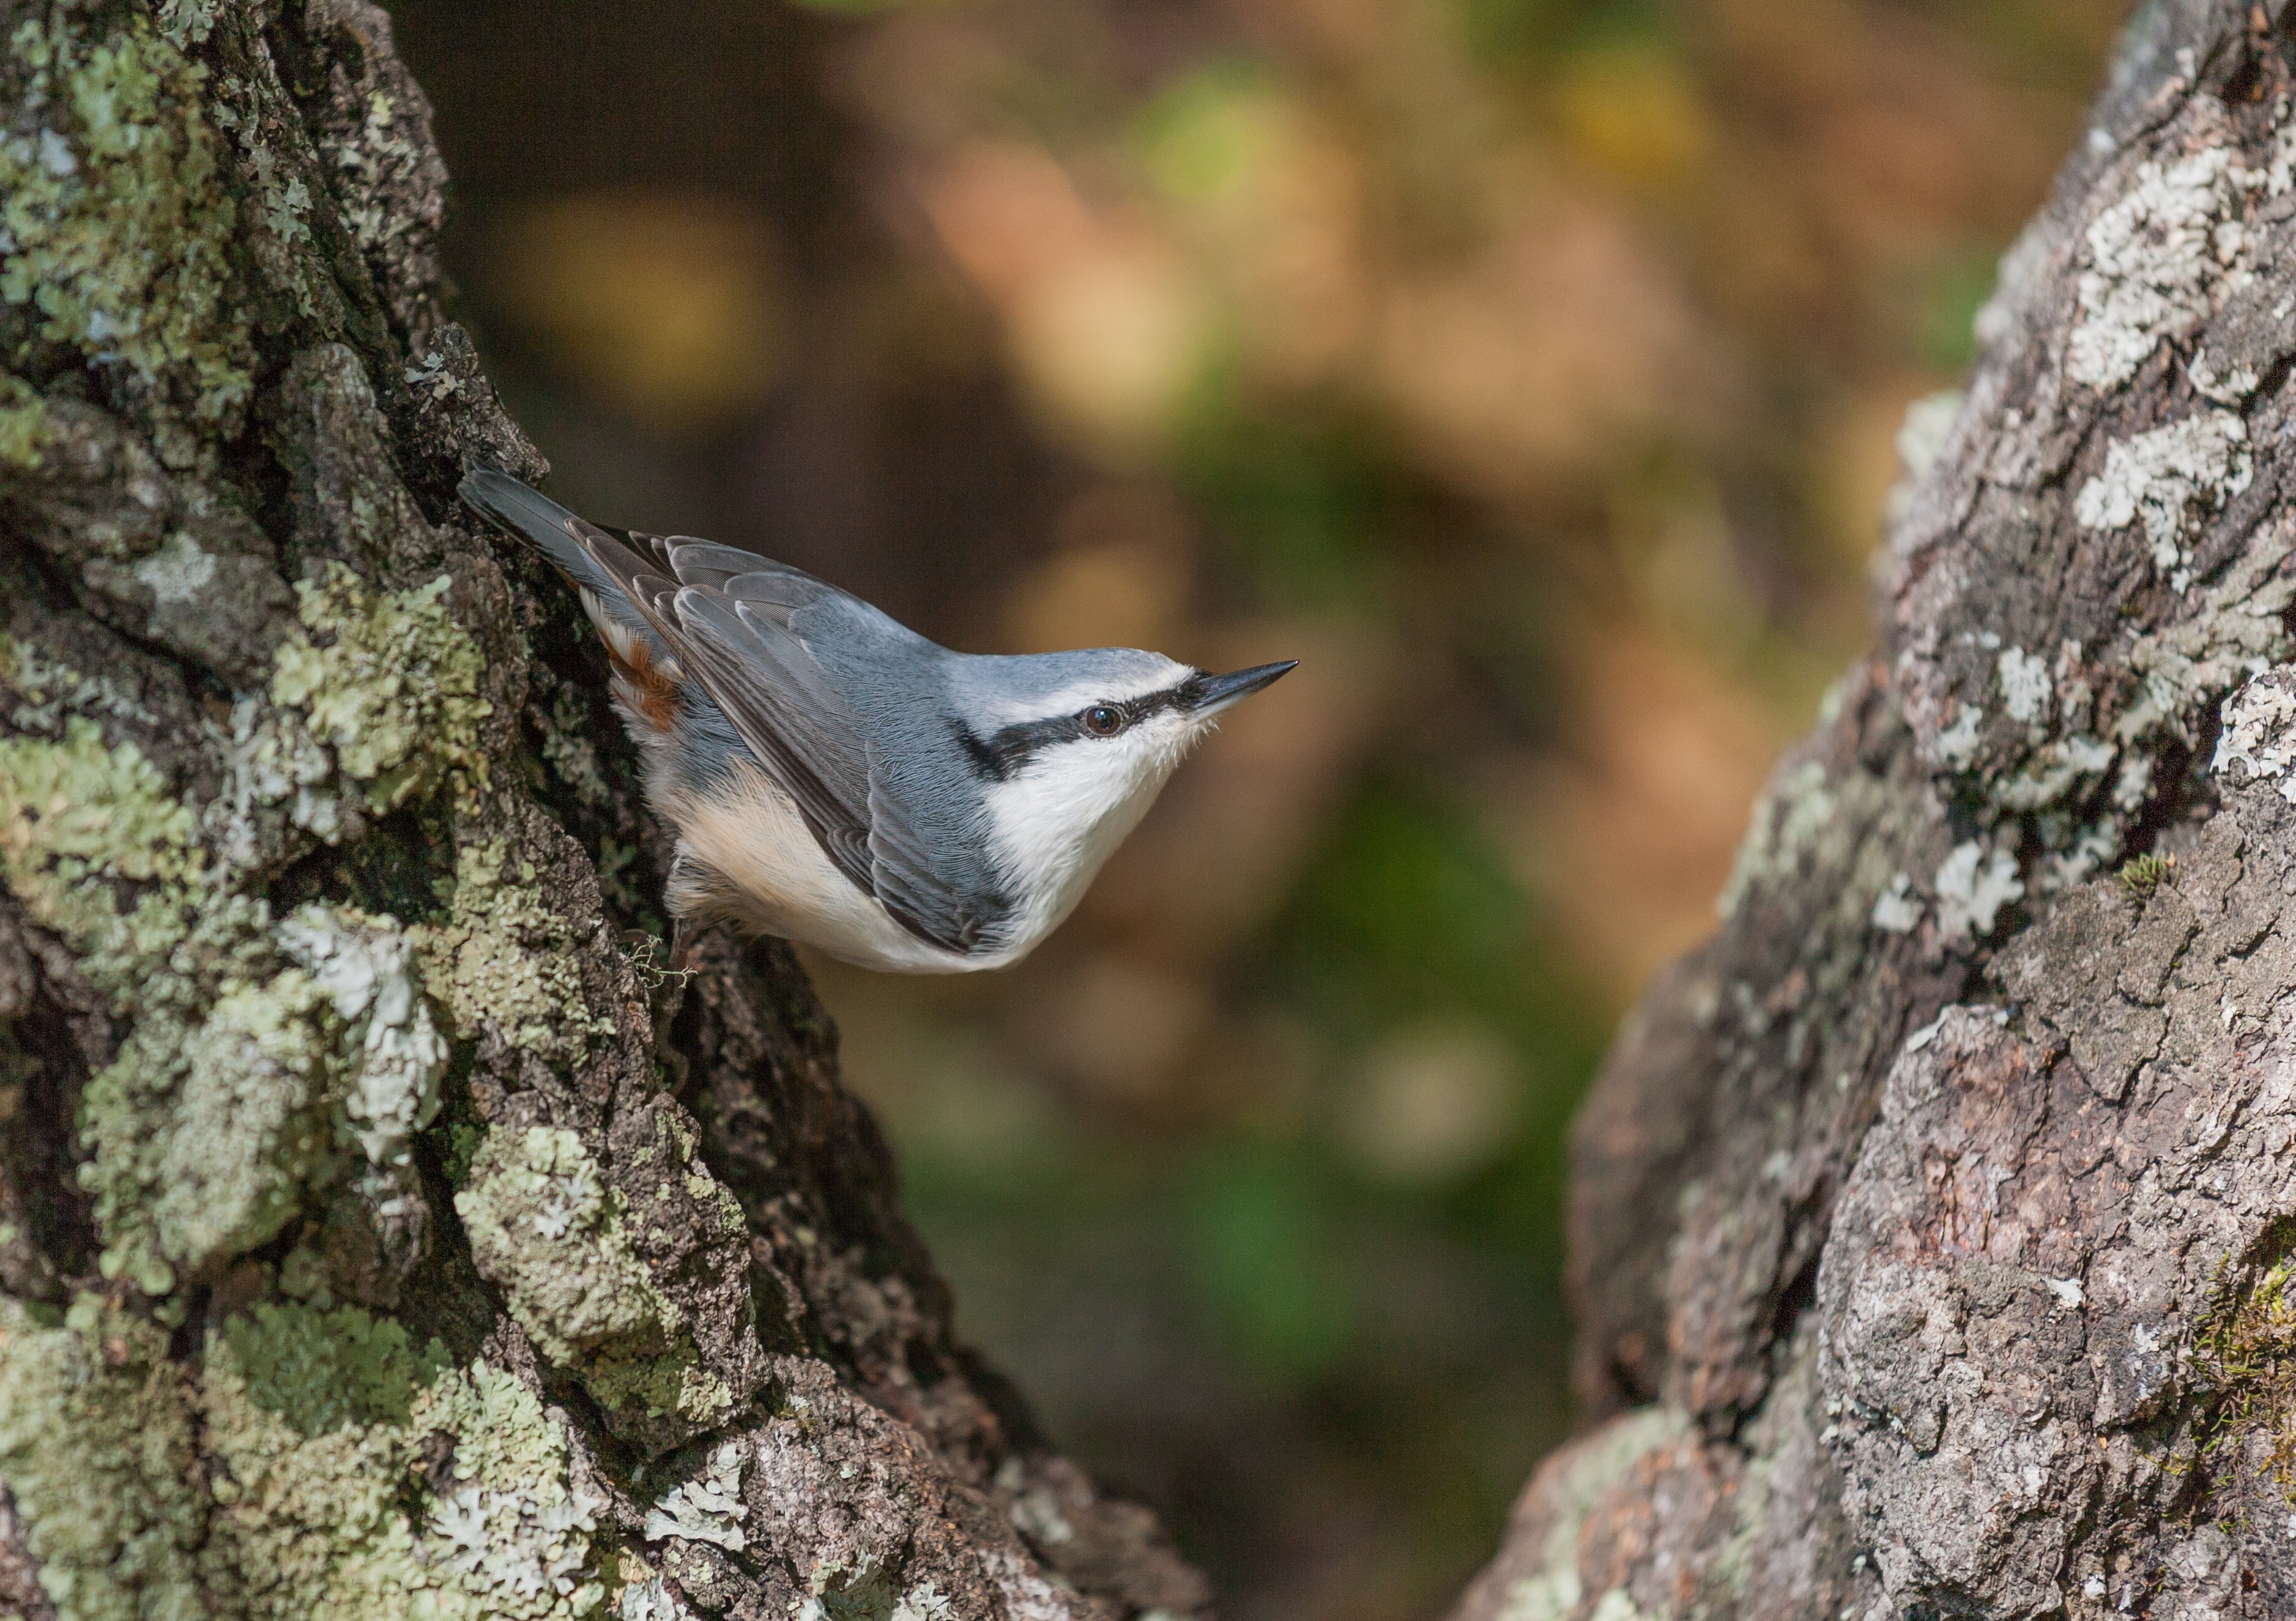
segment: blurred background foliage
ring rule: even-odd
[[[1907,404],[1953,381],[1999,252],[2046,189],[2119,18],[2100,0],[397,0],[400,45],[431,94],[459,194],[450,251],[466,317],[567,500],[605,520],[734,541],[813,569],[952,645],[987,651],[1140,643],[1210,667],[1304,659],[1191,763],[1067,929],[1019,971],[962,983],[879,978],[819,964],[855,1085],[882,1109],[968,1333],[1019,1379],[1065,1446],[1160,1508],[1241,1621],[1432,1617],[1491,1544],[1513,1489],[1570,1423],[1558,1284],[1563,1129],[1613,1021],[1654,964],[1703,936],[1752,791],[1866,633],[1866,576]]]

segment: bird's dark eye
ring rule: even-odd
[[[1080,716],[1087,731],[1098,736],[1112,736],[1124,728],[1124,717],[1120,710],[1112,705],[1098,704],[1086,708]]]

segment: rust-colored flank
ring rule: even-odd
[[[627,637],[627,651],[614,646],[611,638],[607,639],[607,649],[620,692],[627,706],[659,730],[668,731],[676,716],[677,683],[653,662],[649,648],[642,637]]]

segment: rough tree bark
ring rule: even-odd
[[[1571,1219],[1581,1396],[1611,1420],[1546,1463],[1523,1494],[1501,1555],[1464,1597],[1457,1618],[2296,1616],[2296,673],[2289,610],[2296,594],[2296,128],[2285,8],[2234,0],[2157,0],[2135,17],[2086,141],[2002,269],[1965,396],[1913,415],[1880,590],[1882,651],[1849,673],[1759,806],[1714,940],[1666,973],[1626,1025],[1578,1128]]]
[[[1183,1617],[1205,1609],[1206,1591],[1143,1510],[1109,1498],[1040,1442],[1013,1396],[952,1338],[947,1292],[898,1211],[890,1162],[867,1116],[838,1084],[832,1034],[788,953],[709,944],[691,980],[658,967],[649,903],[661,861],[595,661],[555,582],[470,527],[452,493],[469,463],[543,471],[437,303],[444,173],[383,12],[365,0],[15,0],[0,13],[0,1614],[72,1618],[281,1617]]]

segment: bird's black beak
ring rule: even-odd
[[[1265,688],[1296,667],[1298,660],[1286,660],[1221,675],[1200,675],[1183,684],[1177,692],[1178,708],[1193,716],[1207,717]]]

